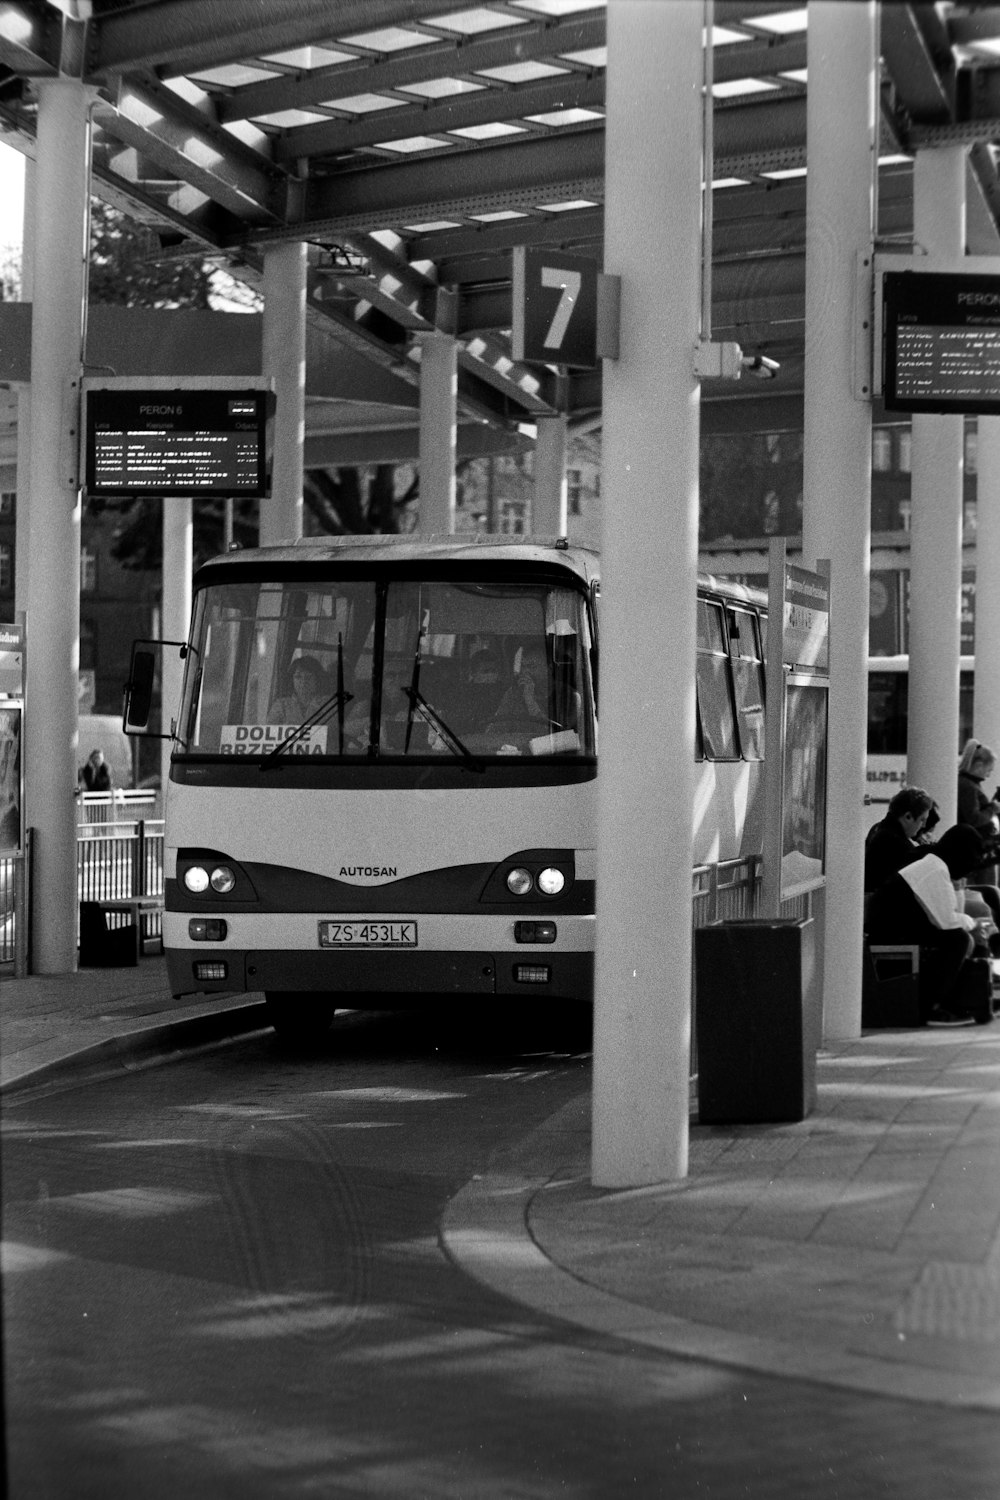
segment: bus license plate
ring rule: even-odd
[[[417,946],[417,925],[415,921],[353,921],[349,922],[324,920],[319,922],[319,943],[321,947],[334,948],[412,948]]]

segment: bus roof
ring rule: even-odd
[[[593,548],[568,544],[566,538],[497,536],[466,534],[419,537],[408,535],[361,535],[309,537],[265,547],[234,550],[207,561],[197,573],[229,567],[263,566],[300,567],[306,569],[315,562],[384,563],[495,561],[558,565],[569,569],[586,582],[599,578],[599,555]]]
[[[259,548],[237,549],[210,559],[198,571],[196,581],[205,570],[214,576],[216,568],[256,566],[307,567],[315,561],[360,563],[373,562],[465,562],[485,559],[499,562],[556,563],[573,571],[586,584],[600,579],[600,554],[595,548],[569,543],[564,536],[513,537],[476,533],[422,536],[385,534],[307,537]],[[698,574],[699,589],[767,609],[767,591],[706,574]]]

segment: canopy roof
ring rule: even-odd
[[[600,424],[600,369],[559,378],[553,368],[515,364],[510,353],[512,247],[526,243],[602,259],[606,44],[604,0],[94,0],[6,0],[0,8],[0,130],[8,143],[33,151],[37,80],[63,73],[97,88],[93,160],[95,191],[153,227],[162,254],[213,256],[247,281],[259,278],[266,244],[288,238],[310,242],[309,315],[343,345],[382,368],[410,409],[419,373],[414,335],[437,328],[459,336],[459,416],[512,433],[541,414],[564,408],[580,426]],[[780,362],[779,379],[705,388],[702,423],[710,430],[800,426],[804,322],[807,10],[786,0],[714,0],[713,334]],[[881,136],[878,235],[881,246],[906,252],[912,241],[912,155],[920,147],[969,144],[967,250],[974,255],[1000,253],[1000,5],[898,2],[881,6]]]

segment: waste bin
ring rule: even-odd
[[[814,924],[811,918],[725,920],[695,931],[697,1075],[698,1116],[701,1123],[751,1123],[801,1121],[816,1107],[816,1055],[820,1031],[819,998],[814,985]]]

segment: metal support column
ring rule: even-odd
[[[978,417],[975,612],[975,635],[977,655],[977,668],[975,680],[973,733],[1000,754],[1000,674],[993,665],[990,643],[1000,639],[1000,417]]]
[[[956,814],[959,723],[959,685],[964,417],[920,414],[912,418],[912,464],[909,617],[909,691],[907,781],[925,788],[939,803],[942,829],[954,823]],[[965,251],[965,188],[967,148],[961,146],[918,151],[914,163],[914,240],[928,254],[961,258]]]
[[[271,497],[260,502],[260,545],[303,536],[303,464],[305,420],[307,247],[303,242],[291,241],[266,246],[264,258],[263,373],[273,380],[276,398]]]
[[[598,906],[594,1032],[593,1181],[598,1186],[627,1186],[685,1177],[688,1157],[698,499],[699,387],[692,370],[699,327],[700,277],[699,217],[702,170],[702,7],[645,0],[612,0],[608,7],[605,268],[622,279],[620,360],[605,360],[602,489],[604,512],[597,855]]]
[[[563,414],[538,418],[536,443],[534,457],[534,488],[531,531],[536,535],[565,536],[567,531],[567,499],[566,456],[567,417]]]
[[[872,250],[877,155],[877,100],[878,60],[876,7],[872,0],[845,6],[833,0],[809,0],[808,28],[806,302],[803,562],[812,569],[820,558],[831,563],[831,613],[826,884],[823,987],[825,1036],[834,1039],[860,1035],[865,766],[867,737],[866,706],[870,563],[871,405],[854,397],[853,328],[859,255]]]
[[[190,497],[167,497],[163,502],[162,536],[163,544],[162,627],[163,639],[171,641],[185,641],[188,635],[192,598],[193,554],[193,503]],[[179,711],[183,664],[176,647],[164,651],[162,679],[162,730],[165,735]],[[165,738],[161,743],[161,770],[162,804],[165,808],[168,790],[171,741]]]
[[[27,663],[25,745],[27,822],[35,828],[33,972],[43,974],[73,973],[77,965],[76,787],[77,776],[80,559],[79,416],[86,291],[91,92],[76,80],[39,79],[35,201],[34,284],[46,292],[34,302],[31,347],[30,507],[28,512]]]
[[[420,373],[419,494],[418,528],[422,535],[449,534],[455,530],[457,433],[456,403],[457,393],[457,341],[452,335],[435,332],[417,335],[421,351]]]

